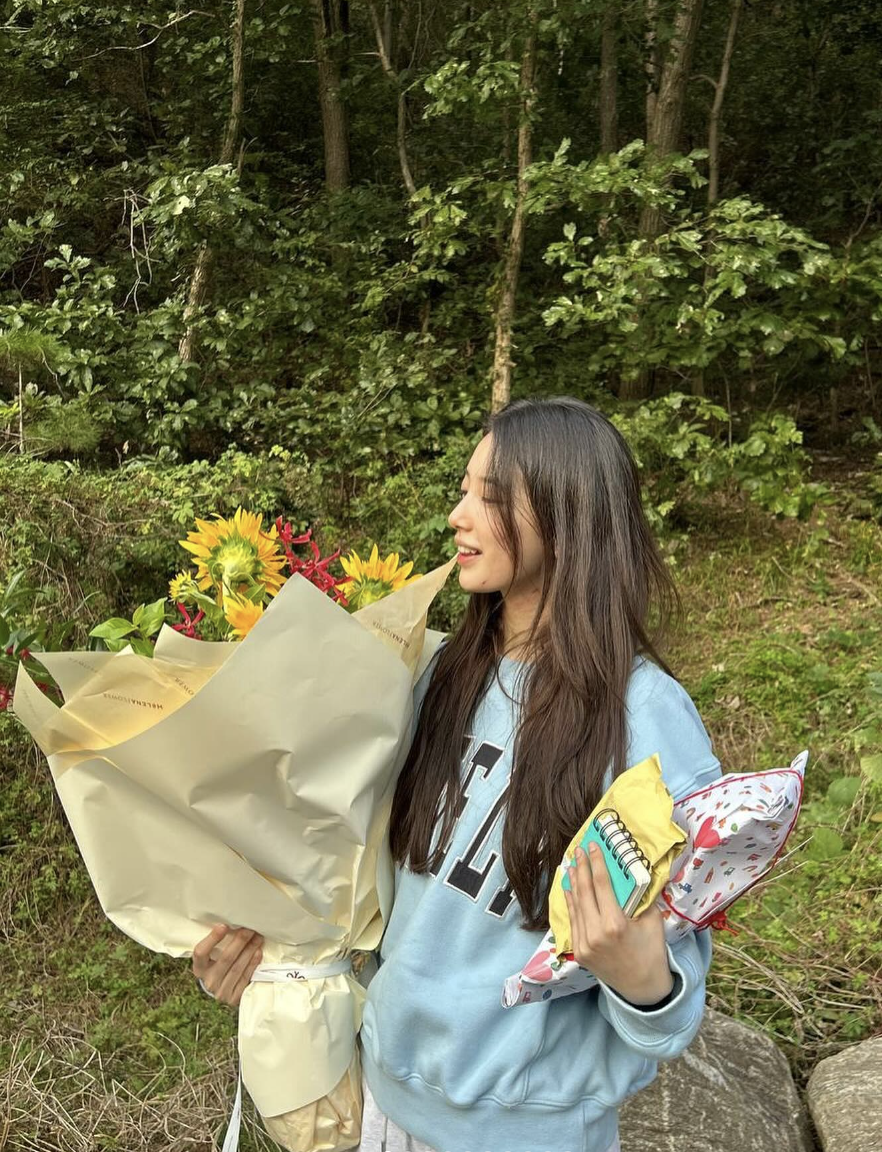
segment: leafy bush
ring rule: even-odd
[[[629,443],[643,477],[647,511],[656,531],[664,532],[667,520],[691,499],[705,497],[714,492],[744,492],[765,511],[777,516],[805,518],[826,494],[826,487],[806,480],[808,456],[801,448],[802,435],[791,418],[778,414],[749,422],[741,440],[731,440],[731,419],[725,409],[702,398],[675,393],[613,414],[612,419]]]
[[[233,512],[240,503],[265,514],[285,511],[298,529],[319,521],[321,508],[309,469],[302,456],[278,449],[256,457],[231,449],[214,464],[204,461],[178,466],[147,459],[134,459],[109,472],[90,471],[75,464],[12,456],[0,457],[0,485],[7,513],[0,531],[0,582],[6,583],[15,570],[27,571],[26,583],[34,589],[34,599],[17,623],[32,627],[48,619],[77,621],[70,638],[83,645],[89,624],[114,613],[127,615],[137,603],[152,603],[163,591],[179,560],[178,540],[196,516]]]

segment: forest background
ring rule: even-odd
[[[784,765],[805,745],[813,750],[804,812],[782,874],[735,909],[736,936],[717,935],[710,1004],[764,1029],[784,1048],[800,1085],[818,1060],[882,1029],[880,914],[882,783],[880,308],[882,304],[882,9],[872,0],[540,0],[502,4],[435,0],[235,0],[107,6],[63,0],[3,0],[0,266],[0,695],[25,650],[84,645],[94,623],[162,596],[193,518],[244,506],[315,530],[324,551],[376,542],[429,568],[450,554],[447,514],[484,413],[513,395],[570,393],[601,406],[629,438],[643,476],[646,506],[680,584],[687,612],[669,657],[698,704],[727,770]],[[0,715],[0,964],[4,973],[0,1142],[14,1149],[212,1148],[234,1086],[233,1017],[198,993],[185,965],[144,952],[104,923],[41,760],[7,712]],[[431,622],[449,627],[462,604],[451,586]],[[252,1123],[244,1146],[267,1145]]]

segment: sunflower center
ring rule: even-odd
[[[351,592],[345,593],[350,603],[356,602],[360,608],[384,598],[392,589],[391,582],[378,579],[362,578],[355,581]]]
[[[255,547],[248,541],[240,537],[229,537],[211,551],[208,567],[215,579],[219,579],[225,587],[234,588],[260,578],[263,574],[263,565]]]

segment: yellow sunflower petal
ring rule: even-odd
[[[391,553],[380,563],[378,577],[384,581],[389,581],[393,576],[397,563],[397,554]]]
[[[262,521],[262,516],[246,511],[239,506],[233,518],[233,528],[238,531],[240,535],[247,539],[254,540],[259,534]]]
[[[233,633],[241,639],[246,636],[262,616],[264,610],[263,605],[249,600],[237,597],[225,597],[223,605],[225,617],[232,627]]]
[[[183,540],[178,542],[182,547],[197,557],[207,556],[211,550],[202,542],[195,543],[189,540]]]

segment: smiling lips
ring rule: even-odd
[[[478,550],[468,549],[462,545],[457,545],[457,561],[461,564],[466,564],[471,562],[477,558],[481,554]]]

